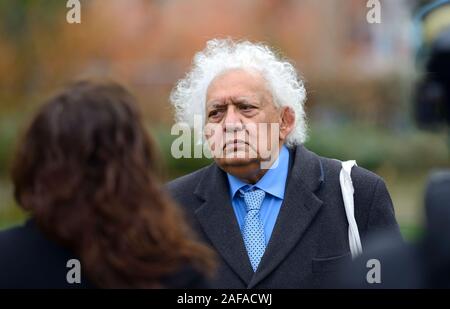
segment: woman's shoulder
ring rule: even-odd
[[[0,232],[0,274],[0,288],[77,288],[86,287],[87,281],[83,279],[80,284],[70,284],[67,280],[67,274],[70,269],[67,265],[69,260],[76,258],[64,248],[41,233],[34,220],[28,220],[25,224],[5,230]]]
[[[38,236],[33,227],[34,223],[32,220],[27,220],[23,225],[19,225],[6,229],[0,231],[0,251],[4,257],[8,252],[12,252],[22,248],[22,243],[29,243],[34,242],[35,238]]]

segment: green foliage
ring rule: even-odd
[[[14,145],[17,135],[17,124],[13,121],[4,118],[0,118],[0,177],[5,177],[8,173],[9,164],[12,158],[12,155],[14,151]]]
[[[58,0],[46,0],[44,5],[42,2],[31,0],[2,0],[0,3],[0,23],[5,31],[4,32],[12,39],[16,41],[21,41],[22,37],[27,37],[29,34],[29,28],[34,25],[31,19],[35,22],[43,23],[47,26],[51,26],[58,18],[58,13],[62,10],[66,10],[66,1]]]
[[[178,137],[170,134],[170,129],[165,127],[160,127],[158,128],[154,128],[150,130],[157,144],[162,157],[164,161],[163,163],[168,171],[169,178],[175,178],[192,172],[210,164],[213,161],[204,157],[200,158],[182,158],[178,159],[174,158],[171,154],[171,150],[172,142]],[[194,145],[194,139],[192,136],[191,141],[191,145]]]
[[[437,167],[450,166],[449,150],[446,144],[446,136],[442,134],[434,134],[413,130],[398,133],[379,128],[352,123],[345,126],[337,127],[323,127],[317,124],[312,126],[309,141],[305,144],[309,149],[323,156],[346,160],[355,159],[359,165],[368,169],[375,171],[381,167],[386,166],[399,172],[429,169]]]
[[[406,224],[400,224],[400,230],[402,235],[404,239],[410,242],[417,242],[421,240],[423,236],[425,231],[423,227],[418,225]]]

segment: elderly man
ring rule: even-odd
[[[184,209],[199,237],[218,252],[219,268],[212,286],[219,288],[287,288],[322,287],[341,262],[349,258],[348,224],[339,179],[341,165],[339,161],[321,157],[308,150],[302,145],[306,137],[305,113],[303,107],[306,95],[303,85],[292,65],[279,57],[266,45],[228,40],[210,40],[204,50],[195,56],[192,70],[176,85],[170,98],[176,110],[177,120],[192,123],[195,114],[201,116],[205,126],[204,135],[214,157],[214,164],[168,183],[168,190]],[[351,174],[354,188],[354,214],[362,240],[369,232],[392,228],[399,234],[390,197],[382,178],[360,167],[353,167]]]

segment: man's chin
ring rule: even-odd
[[[255,158],[251,159],[237,158],[223,158],[215,161],[221,169],[230,174],[241,179],[251,178],[254,175],[259,173],[261,169],[260,168],[260,161]]]
[[[259,165],[259,160],[256,158],[222,158],[218,160],[215,161],[221,166],[232,167],[243,167],[248,166]]]

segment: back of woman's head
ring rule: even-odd
[[[48,235],[80,256],[83,268],[92,282],[103,287],[147,287],[158,286],[159,280],[187,264],[210,269],[212,265],[210,251],[193,240],[177,208],[165,194],[154,172],[160,164],[154,154],[153,144],[146,132],[139,114],[134,97],[126,90],[116,83],[80,81],[71,85],[48,101],[37,114],[19,145],[12,172],[16,199],[23,208],[29,211],[41,229]]]

